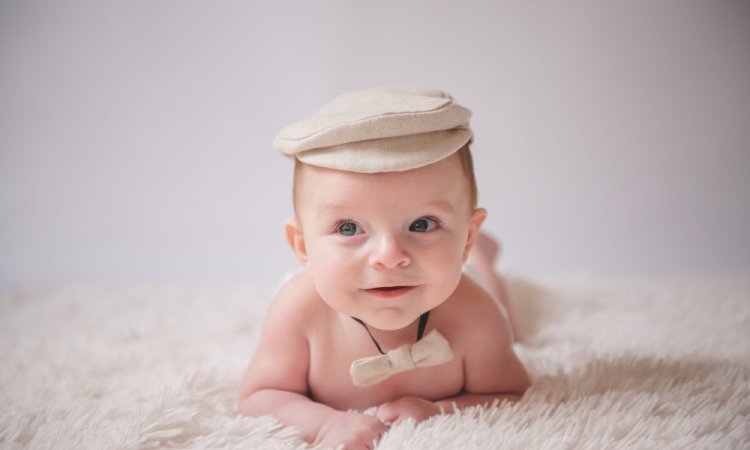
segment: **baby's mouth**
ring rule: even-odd
[[[400,296],[406,294],[412,290],[417,286],[384,286],[375,288],[365,289],[366,292],[373,295],[386,298],[392,298]]]

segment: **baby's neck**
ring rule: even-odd
[[[405,344],[413,344],[417,339],[419,318],[404,328],[393,330],[381,330],[371,326],[365,322],[367,329],[351,317],[340,314],[341,321],[348,335],[356,336],[360,335],[367,336],[368,331],[380,346],[383,352],[387,352],[398,347]],[[373,350],[377,353],[377,348],[372,344]]]

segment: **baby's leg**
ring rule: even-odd
[[[492,295],[497,299],[504,308],[510,321],[511,313],[506,286],[500,274],[495,271],[496,263],[501,250],[500,243],[485,233],[480,232],[469,255],[468,262],[475,270],[478,277],[476,281]]]

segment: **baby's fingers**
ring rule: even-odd
[[[376,415],[379,421],[386,425],[391,425],[395,423],[399,420],[400,416],[399,410],[395,406],[390,403],[386,403],[378,407]]]

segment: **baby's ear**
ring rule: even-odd
[[[287,219],[284,223],[284,232],[288,244],[299,260],[303,265],[307,263],[307,255],[302,228],[297,220],[293,219]]]
[[[470,220],[467,241],[464,249],[462,261],[466,262],[472,247],[479,233],[479,231],[483,223],[487,216],[487,210],[484,208],[476,208],[472,213]]]

